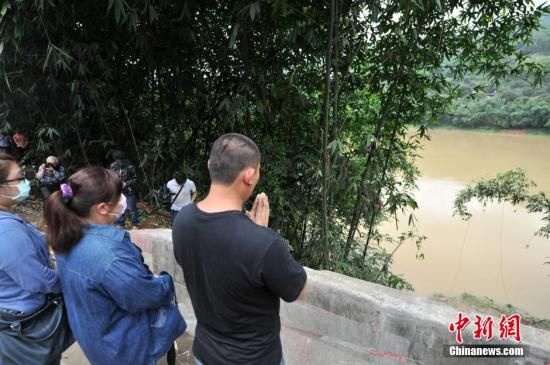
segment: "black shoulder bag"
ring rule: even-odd
[[[20,363],[24,359],[27,364],[41,363],[50,356],[58,356],[75,341],[69,326],[62,296],[58,295],[50,295],[44,305],[34,313],[24,316],[19,316],[9,312],[0,310],[0,347],[3,364]]]
[[[33,313],[23,317],[7,321],[0,316],[0,327],[2,331],[10,335],[18,337],[28,342],[33,343],[42,342],[53,336],[60,326],[64,315],[63,310],[63,298],[60,296],[53,296],[48,298],[45,305]]]

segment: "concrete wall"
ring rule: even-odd
[[[292,304],[283,303],[281,307],[282,339],[286,363],[291,365],[314,364],[519,364],[550,365],[550,332],[521,325],[522,344],[528,346],[528,354],[522,358],[466,358],[460,359],[444,357],[444,345],[456,344],[455,335],[448,330],[449,324],[457,320],[457,310],[443,304],[422,297],[330,272],[307,269],[308,283],[304,299]],[[172,273],[176,283],[180,308],[189,325],[189,331],[193,335],[196,322],[191,304],[186,291],[182,273],[173,256],[170,229],[131,231],[132,238],[144,251],[152,254],[154,271],[164,270]],[[472,339],[473,322],[463,331],[464,343],[473,344],[487,344],[485,341],[476,341]],[[465,313],[472,319],[479,313]],[[493,335],[498,339],[498,325]],[[490,344],[500,343],[494,339]]]

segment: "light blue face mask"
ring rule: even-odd
[[[26,179],[24,179],[16,186],[18,190],[18,194],[17,195],[12,197],[4,195],[0,195],[2,197],[8,198],[17,202],[21,202],[28,198],[30,192],[31,186],[30,181]],[[5,185],[0,185],[1,186],[9,186],[11,185],[3,184]]]

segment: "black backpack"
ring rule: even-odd
[[[166,209],[170,209],[171,204],[172,200],[172,194],[166,185],[163,185],[161,188],[156,191],[156,203],[160,206]]]
[[[171,207],[173,203],[177,198],[181,192],[182,188],[183,190],[183,184],[182,186],[179,190],[177,194],[172,198],[173,193],[170,191],[166,184],[164,184],[161,188],[157,190],[156,194],[156,198],[157,204],[158,204],[164,208],[169,210]]]

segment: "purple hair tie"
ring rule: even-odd
[[[60,189],[62,193],[63,198],[70,199],[74,196],[72,189],[69,184],[64,183],[60,185]]]

